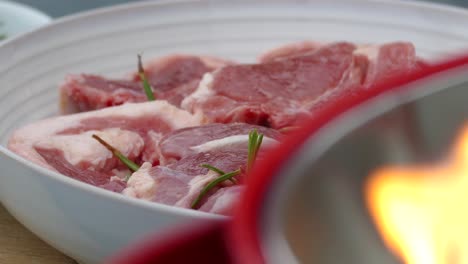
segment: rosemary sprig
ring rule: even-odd
[[[139,166],[129,159],[118,150],[105,141],[101,138],[95,134],[94,134],[91,136],[95,139],[110,151],[112,152],[115,157],[116,157],[124,164],[133,172],[137,171],[139,168]],[[128,179],[130,177],[127,177],[127,181]]]
[[[211,165],[207,164],[201,164],[200,166],[208,169],[217,173],[221,175],[226,174],[224,171]]]
[[[141,56],[140,54],[137,55],[138,59],[138,74],[140,78],[143,85],[144,90],[147,97],[148,101],[154,101],[155,99],[155,97],[151,87],[144,71],[144,69],[142,65],[142,61]]]
[[[227,173],[220,169],[208,164],[201,164],[201,166],[217,173],[221,175],[220,176],[206,185],[200,192],[196,199],[191,203],[191,208],[195,209],[200,201],[206,194],[209,191],[219,184],[227,180],[233,181],[231,182],[236,183],[238,182],[233,178],[241,173],[241,169],[240,169]],[[259,149],[262,143],[263,138],[263,134],[257,132],[257,130],[254,130],[249,133],[248,151],[247,172],[250,171],[251,168],[256,159]]]
[[[195,200],[191,203],[191,208],[195,209],[196,208],[198,204],[202,199],[208,192],[219,184],[227,180],[231,179],[235,176],[239,174],[240,174],[241,170],[239,169],[234,171],[227,173],[224,174],[212,181],[202,189],[200,193]]]
[[[227,173],[222,170],[218,168],[208,164],[202,164],[199,166],[206,168],[219,174],[219,175],[223,175]],[[237,182],[238,181],[234,178],[230,178],[229,180],[233,183],[236,184]]]
[[[220,176],[206,185],[200,192],[196,199],[191,203],[191,208],[195,209],[200,201],[206,194],[208,192],[216,186],[227,180],[233,181],[231,182],[236,183],[238,182],[233,178],[241,173],[241,169],[226,173],[222,170],[216,167],[209,164],[202,164],[199,166],[206,168],[219,174]],[[259,149],[262,143],[263,138],[263,134],[257,132],[257,130],[254,130],[249,133],[248,151],[247,166],[247,173],[251,168],[256,159]]]
[[[263,134],[259,133],[258,133],[256,129],[255,129],[249,133],[248,153],[247,162],[247,172],[249,172],[253,166],[253,165],[255,161],[263,139]]]

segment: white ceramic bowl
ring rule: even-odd
[[[0,35],[5,35],[8,37],[13,37],[17,35],[31,30],[46,24],[50,22],[51,18],[45,14],[37,10],[22,4],[12,2],[3,0],[0,0]]]
[[[193,53],[220,56],[241,61],[253,61],[258,53],[283,43],[307,39],[326,41],[345,40],[360,42],[381,42],[406,39],[416,45],[418,53],[426,57],[438,56],[465,48],[468,43],[468,12],[461,9],[411,2],[356,0],[331,1],[325,0],[308,0],[294,1],[282,0],[264,1],[168,1],[146,2],[100,10],[61,19],[43,28],[7,41],[0,48],[0,165],[1,171],[0,198],[5,207],[24,225],[53,246],[83,263],[98,263],[128,243],[150,232],[159,232],[182,222],[218,221],[226,218],[200,212],[136,200],[90,186],[36,166],[12,153],[4,147],[12,130],[32,121],[57,114],[58,104],[57,85],[67,73],[87,72],[110,75],[124,74],[135,68],[135,54],[144,51],[147,58],[175,52]]]

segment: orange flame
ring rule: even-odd
[[[450,159],[437,165],[431,166],[393,167],[382,168],[371,174],[365,189],[368,206],[378,229],[386,245],[407,264],[455,264],[468,263],[468,127],[465,127],[456,143],[454,150]]]

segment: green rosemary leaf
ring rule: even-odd
[[[263,139],[263,134],[258,133],[256,129],[255,129],[249,133],[248,151],[247,166],[247,172],[249,172],[253,166],[253,165],[255,161]]]
[[[217,173],[221,175],[218,178],[212,181],[202,189],[200,193],[195,200],[191,203],[191,208],[196,208],[201,200],[206,194],[208,192],[215,187],[221,183],[227,180],[231,180],[233,183],[237,183],[233,177],[241,173],[241,169],[240,169],[227,173],[220,169],[208,164],[201,164],[201,166]],[[248,151],[247,166],[247,172],[249,172],[253,165],[255,161],[262,143],[264,135],[257,132],[257,130],[254,130],[249,133]]]
[[[226,174],[224,171],[211,165],[207,164],[201,164],[200,166],[208,169],[217,173],[221,175]]]
[[[215,187],[221,183],[232,178],[237,175],[240,174],[241,170],[239,169],[232,172],[224,174],[212,181],[203,188],[200,193],[195,200],[191,203],[191,208],[195,209],[198,205],[198,204],[207,193]]]
[[[148,101],[154,101],[155,99],[155,97],[150,84],[149,83],[143,68],[141,56],[140,54],[137,55],[138,59],[138,74],[141,80],[145,93],[147,97]]]
[[[108,143],[98,136],[94,134],[91,136],[95,139],[110,151],[112,152],[114,156],[115,156],[123,163],[133,172],[137,171],[139,168],[139,166],[129,159],[119,151]],[[128,176],[127,179],[129,178]]]
[[[199,166],[206,168],[219,174],[219,175],[223,175],[227,173],[222,170],[218,168],[208,164],[202,164]],[[237,182],[237,180],[233,178],[230,178],[232,179],[228,179],[233,183],[236,184]]]

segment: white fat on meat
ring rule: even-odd
[[[377,60],[379,54],[380,46],[378,45],[359,45],[353,53],[353,55],[361,55],[365,56],[370,60],[368,61],[373,61]]]
[[[127,187],[123,190],[122,194],[131,197],[144,200],[159,202],[154,200],[158,188],[164,188],[164,186],[160,186],[157,181],[158,175],[151,175],[150,171],[152,167],[151,163],[145,162],[140,168],[139,170],[133,173],[127,182]],[[189,205],[195,198],[203,187],[211,181],[219,176],[217,173],[210,171],[205,175],[200,175],[193,177],[186,183],[189,187],[189,191],[173,205],[181,207],[188,207]],[[164,175],[163,177],[168,177]]]
[[[123,190],[122,194],[126,196],[149,201],[158,202],[179,207],[190,208],[191,203],[196,199],[202,189],[210,182],[220,176],[212,171],[208,171],[208,173],[204,175],[190,176],[182,176],[181,179],[184,179],[184,182],[180,182],[176,190],[180,190],[179,197],[176,201],[168,202],[164,200],[159,200],[154,197],[158,197],[157,193],[166,191],[161,188],[166,188],[163,178],[172,177],[162,173],[161,175],[155,174],[151,174],[151,170],[152,168],[150,163],[144,163],[138,171],[134,172],[127,182],[127,187]]]
[[[161,113],[161,117],[170,125],[173,130],[177,130],[176,129],[199,125],[203,123],[203,115],[201,114],[192,115],[192,114],[170,104],[166,101],[155,101],[149,102],[157,105],[154,108],[147,113],[150,114]],[[137,103],[132,105],[138,105]],[[140,110],[136,110],[137,113]]]
[[[142,159],[145,161],[157,161],[159,160],[161,156],[160,149],[157,147],[159,142],[163,135],[162,133],[158,133],[152,130],[148,131],[147,135],[146,144],[146,151],[143,152]]]
[[[149,171],[152,167],[151,163],[145,162],[140,168],[139,170],[133,173],[127,182],[127,187],[123,190],[122,194],[127,196],[149,201],[151,201],[156,193],[157,184],[155,179],[150,175]]]
[[[179,200],[175,205],[176,206],[186,208],[190,208],[191,203],[195,200],[200,193],[202,189],[212,181],[219,177],[219,174],[210,170],[206,175],[199,175],[195,177],[188,182],[189,189],[186,195]]]
[[[200,211],[204,211],[212,213],[221,214],[229,214],[232,207],[238,199],[245,187],[245,186],[236,185],[236,186],[225,187],[220,189],[208,198],[204,204],[199,208]]]
[[[249,135],[235,135],[229,136],[224,138],[212,140],[196,146],[190,148],[197,153],[207,152],[212,151],[218,149],[228,148],[233,146],[242,145],[248,146],[249,139]],[[268,137],[264,137],[262,142],[262,146],[272,146],[278,143],[278,141],[274,139]]]
[[[79,126],[82,120],[117,117],[126,118],[136,118],[161,113],[160,118],[164,120],[173,130],[185,127],[201,125],[203,119],[202,115],[193,115],[172,105],[165,101],[153,101],[142,103],[128,103],[123,105],[92,111],[69,115],[50,118],[29,124],[15,131],[10,138],[8,144],[8,148],[19,155],[37,164],[52,170],[56,170],[46,162],[39,153],[34,150],[35,143],[49,141],[54,137],[57,137],[59,132]]]
[[[199,84],[197,89],[189,96],[184,99],[181,103],[181,107],[184,109],[192,109],[191,105],[194,101],[201,100],[204,98],[207,98],[215,94],[211,87],[214,79],[212,73],[205,73]]]
[[[90,164],[97,168],[105,167],[106,162],[113,158],[113,154],[101,144],[92,137],[93,134],[96,134],[127,157],[131,159],[139,156],[144,146],[144,141],[138,133],[118,128],[112,128],[99,131],[91,130],[79,134],[65,135],[56,135],[52,137],[40,140],[34,144],[34,147],[49,149],[56,149],[62,151],[65,159],[71,164],[76,166],[80,163],[85,162]]]
[[[235,200],[237,200],[239,197],[238,193],[229,193],[229,192],[224,195],[217,197],[215,198],[217,198],[210,212],[216,213],[220,212],[219,213],[223,212],[226,208],[227,207],[232,206]]]

